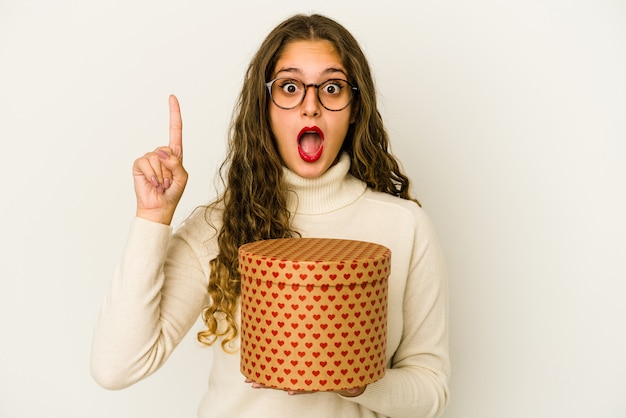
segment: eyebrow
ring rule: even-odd
[[[293,73],[301,75],[304,75],[303,71],[299,68],[295,67],[288,67],[280,69],[276,72],[276,76],[280,73],[285,72],[289,73]],[[340,73],[343,74],[347,79],[347,75],[346,72],[342,69],[338,68],[330,67],[321,72],[320,75],[324,75],[336,73]]]

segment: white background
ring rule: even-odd
[[[414,1],[264,1],[260,2],[156,1],[0,0],[0,278],[0,417],[193,417],[204,388],[210,357],[194,340],[198,324],[160,372],[128,389],[110,393],[92,381],[88,369],[92,325],[101,299],[123,247],[135,206],[130,171],[134,158],[168,141],[167,96],[178,95],[183,112],[186,164],[191,178],[176,219],[213,197],[215,171],[222,160],[230,114],[248,62],[268,30],[294,12],[322,12],[342,22],[359,39],[374,69],[383,114],[394,146],[413,182],[414,190],[437,226],[449,265],[451,310],[452,398],[445,418],[617,418],[626,416],[626,284],[626,4],[622,0]]]

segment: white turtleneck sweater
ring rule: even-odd
[[[432,225],[424,211],[413,202],[373,191],[348,173],[350,161],[346,154],[323,175],[315,179],[303,179],[285,168],[284,177],[290,191],[288,203],[293,216],[293,226],[302,236],[350,239],[373,242],[389,247],[393,256],[389,287],[387,370],[383,379],[369,385],[361,396],[348,398],[328,391],[290,396],[281,390],[251,388],[239,370],[240,353],[228,354],[222,350],[219,341],[210,349],[214,356],[206,393],[198,409],[198,417],[237,418],[300,418],[435,417],[441,414],[448,400],[448,379],[449,373],[447,280],[443,257]],[[125,251],[103,302],[94,333],[91,366],[93,376],[103,386],[110,389],[124,388],[148,376],[160,367],[197,320],[208,300],[209,261],[217,255],[215,231],[205,220],[205,210],[196,210],[174,234],[171,227],[136,218],[133,222]],[[216,210],[211,216],[219,226],[219,214]]]

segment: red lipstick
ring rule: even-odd
[[[312,127],[306,127],[302,128],[297,137],[299,155],[304,162],[316,162],[321,156],[323,149],[324,134],[318,126],[314,126]]]

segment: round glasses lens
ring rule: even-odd
[[[331,110],[340,110],[346,107],[349,103],[352,97],[352,88],[346,81],[338,79],[331,79],[333,80],[328,80],[321,84],[318,89],[318,96],[321,103],[327,108]]]
[[[352,98],[352,86],[346,81],[339,79],[332,79],[324,82],[317,87],[316,90],[320,103],[328,110],[341,110],[348,106]],[[289,109],[294,108],[300,104],[305,96],[307,88],[300,80],[287,78],[278,78],[271,85],[271,93],[272,99],[276,105],[284,109]]]
[[[303,83],[298,80],[285,78],[281,78],[274,81],[271,87],[271,96],[276,105],[282,108],[289,109],[297,106],[303,99],[305,92],[305,87]]]

